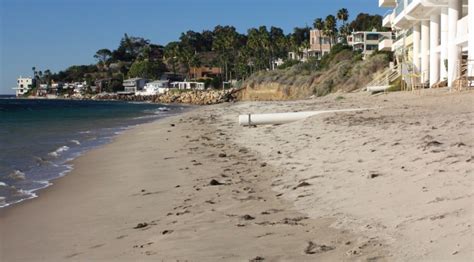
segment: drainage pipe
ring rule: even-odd
[[[239,115],[238,122],[239,120],[239,125],[243,126],[266,125],[283,124],[292,122],[296,121],[312,116],[325,113],[342,112],[348,112],[368,110],[372,108],[365,108],[361,109],[348,109],[336,110],[314,111],[297,112],[281,113],[255,114],[249,114]]]

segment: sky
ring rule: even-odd
[[[378,0],[0,0],[0,94],[12,94],[18,76],[32,76],[32,67],[36,65],[37,71],[49,69],[54,73],[73,65],[96,63],[93,56],[97,50],[104,48],[115,49],[124,34],[143,37],[157,44],[165,45],[169,42],[177,40],[181,33],[189,30],[200,31],[207,29],[211,30],[217,25],[233,25],[239,32],[244,33],[250,28],[263,25],[280,27],[288,34],[297,26],[312,26],[314,19],[319,17],[324,18],[329,14],[336,14],[340,8],[348,8],[351,21],[360,12],[383,15],[387,10],[378,8]]]

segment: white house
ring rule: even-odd
[[[169,87],[169,82],[166,80],[158,80],[156,81],[150,82],[146,84],[143,90],[144,91],[137,91],[136,94],[139,95],[151,95],[162,94],[168,92],[170,88]]]
[[[415,74],[420,75],[420,81],[431,86],[446,79],[449,87],[453,86],[457,80],[463,78],[474,79],[474,0],[379,0],[379,7],[393,8],[383,20],[383,26],[392,27],[398,36],[394,41],[392,48],[398,60],[411,65]]]
[[[127,79],[123,81],[124,91],[126,92],[135,94],[138,91],[144,90],[143,89],[148,81],[147,79],[141,78],[130,78],[132,79]]]
[[[190,82],[185,81],[181,82],[172,82],[171,84],[171,88],[176,88],[182,90],[205,90],[205,84],[201,82]]]
[[[371,31],[359,31],[351,33],[347,38],[348,45],[352,46],[353,50],[357,50],[361,51],[364,55],[368,55],[379,49],[379,41],[386,39],[392,39],[392,32],[379,32],[374,29]]]
[[[13,88],[15,90],[16,96],[21,96],[25,94],[32,88],[34,81],[31,77],[22,77],[20,76],[17,80],[17,87]]]

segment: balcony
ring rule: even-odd
[[[389,38],[384,38],[379,42],[378,46],[378,50],[381,51],[392,51],[393,40]]]
[[[394,12],[390,12],[390,13],[386,15],[383,19],[382,24],[383,27],[386,27],[391,28],[392,27],[392,23],[394,16]]]
[[[392,8],[396,6],[396,2],[398,1],[394,0],[379,0],[379,7],[385,7]]]

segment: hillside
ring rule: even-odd
[[[371,81],[374,75],[380,70],[388,66],[390,55],[386,53],[375,53],[363,60],[362,55],[349,49],[347,46],[338,45],[333,48],[330,54],[325,56],[321,61],[309,61],[304,63],[300,63],[285,69],[280,69],[272,71],[263,71],[255,73],[242,83],[243,90],[240,94],[240,100],[287,100],[307,98],[313,95],[319,96],[323,96],[333,92],[350,92],[361,88]]]

